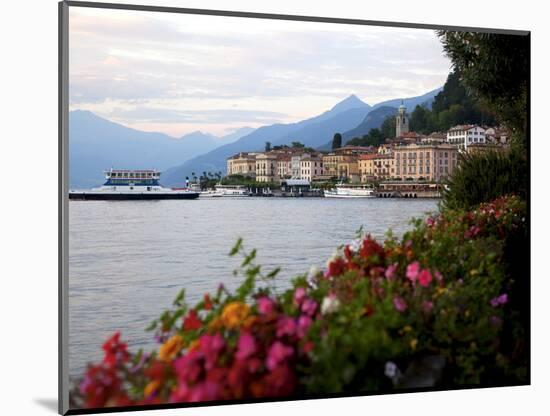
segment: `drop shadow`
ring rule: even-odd
[[[58,410],[58,400],[54,398],[36,398],[35,397],[34,402],[46,409],[52,412],[57,414]]]

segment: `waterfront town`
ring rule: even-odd
[[[420,134],[409,130],[409,118],[405,106],[401,105],[395,117],[395,137],[385,139],[384,143],[377,146],[365,146],[345,145],[326,152],[304,147],[299,145],[287,146],[276,146],[263,152],[241,152],[227,159],[227,178],[245,178],[260,183],[276,185],[299,185],[307,188],[332,182],[355,184],[377,184],[380,189],[395,193],[399,191],[435,189],[449,177],[460,162],[459,154],[492,151],[501,151],[508,147],[509,132],[503,128],[475,125],[457,125],[444,132],[434,132],[428,135]],[[432,191],[417,196],[435,196]]]

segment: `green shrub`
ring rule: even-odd
[[[469,209],[481,203],[490,201],[499,197],[510,194],[515,194],[525,198],[528,190],[528,179],[529,171],[526,157],[520,150],[514,149],[507,152],[491,152],[461,155],[459,165],[447,183],[447,188],[443,193],[442,205],[446,208],[453,209]]]

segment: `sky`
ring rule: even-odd
[[[443,85],[450,70],[450,64],[435,33],[429,30],[260,19],[82,8],[71,6],[69,18],[69,87],[70,109],[88,110],[108,119],[143,131],[158,131],[176,137],[198,130],[220,136],[244,126],[257,128],[264,125],[299,121],[322,113],[353,93],[370,105],[389,99],[418,96]]]

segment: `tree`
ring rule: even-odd
[[[291,142],[291,147],[294,148],[304,148],[305,146],[305,145],[298,141],[295,141]]]
[[[529,84],[530,35],[513,35],[467,32],[458,32],[440,29],[437,33],[443,45],[444,50],[451,60],[454,68],[461,74],[461,80],[466,88],[470,92],[495,114],[499,121],[511,129],[515,142],[526,143],[527,121],[527,103]]]
[[[269,141],[265,143],[265,152],[270,152],[271,150],[271,141],[270,143]]]
[[[430,120],[431,116],[430,111],[423,106],[417,105],[411,114],[409,124],[411,131],[427,134],[433,132]]]
[[[340,133],[336,133],[333,138],[332,145],[332,150],[334,150],[342,147],[342,136]]]
[[[369,130],[368,134],[363,136],[362,138],[358,138],[358,137],[348,141],[347,145],[360,146],[378,146],[384,142],[384,136],[380,130],[375,128]]]
[[[395,137],[396,129],[396,125],[395,116],[388,116],[382,123],[382,124],[380,128],[382,135],[385,138],[393,138]]]

